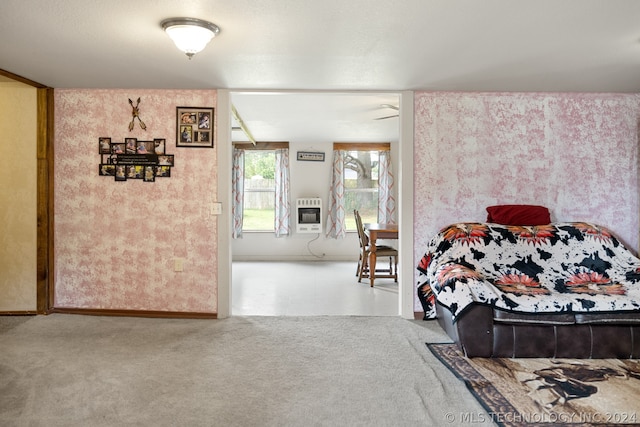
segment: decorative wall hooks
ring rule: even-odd
[[[141,100],[139,96],[137,99],[136,105],[134,106],[132,99],[128,99],[130,106],[131,104],[132,110],[132,119],[130,123],[129,124],[129,131],[132,131],[134,127],[136,118],[138,119],[141,129],[146,130],[146,126],[144,122],[140,119],[139,112],[139,105]]]
[[[105,176],[114,177],[115,181],[125,181],[129,179],[141,179],[147,182],[154,182],[156,178],[170,177],[171,169],[174,165],[174,155],[165,153],[166,140],[157,138],[152,141],[139,141],[135,138],[125,138],[125,142],[112,142],[111,137],[100,137],[99,142],[99,153],[101,157],[101,162],[99,166],[99,176]]]

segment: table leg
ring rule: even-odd
[[[370,286],[373,287],[374,283],[376,264],[376,237],[377,237],[375,232],[370,232],[370,243],[369,248],[370,246],[369,267],[369,272]]]

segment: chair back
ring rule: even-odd
[[[369,244],[369,240],[368,237],[365,232],[364,229],[361,217],[358,211],[354,209],[354,213],[360,244],[362,248],[367,248]]]

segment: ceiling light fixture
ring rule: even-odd
[[[220,32],[220,28],[216,25],[210,22],[195,18],[170,18],[162,21],[161,26],[180,50],[184,52],[190,59],[197,53],[203,50],[210,40]]]

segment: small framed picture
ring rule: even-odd
[[[153,141],[137,141],[136,144],[136,154],[153,154],[155,150],[155,146]]]
[[[323,152],[308,152],[298,151],[297,154],[297,160],[300,161],[317,161],[324,162],[325,158],[325,153]]]
[[[174,163],[174,155],[169,155],[165,154],[163,155],[159,155],[158,158],[158,165],[161,166],[175,166]]]
[[[102,137],[100,138],[99,139],[99,154],[110,154],[111,152],[111,138],[106,137]]]
[[[135,138],[125,138],[125,148],[126,154],[136,154],[136,149],[137,139]]]
[[[114,143],[112,144],[111,145],[111,154],[125,154],[125,143]]]
[[[127,179],[142,179],[143,177],[143,166],[139,165],[127,165],[126,168],[127,175]]]
[[[166,140],[164,139],[154,139],[154,153],[158,155],[162,155],[165,154],[166,144]]]
[[[189,125],[181,125],[180,127],[180,131],[178,137],[178,141],[177,146],[190,146],[193,141],[193,127]]]
[[[156,171],[156,166],[144,166],[144,182],[153,182],[155,181]]]
[[[177,107],[176,142],[176,147],[189,147],[214,148],[213,131],[214,108],[210,107]]]
[[[198,131],[194,132],[194,141],[199,142],[208,142],[210,137],[210,132],[208,131]]]
[[[126,181],[127,179],[126,170],[126,166],[122,165],[115,165],[115,181]]]
[[[171,175],[171,167],[169,166],[157,166],[156,169],[156,177],[160,178],[163,177],[170,177]]]
[[[102,176],[115,176],[115,165],[113,164],[106,164],[104,163],[99,165],[99,175]]]

